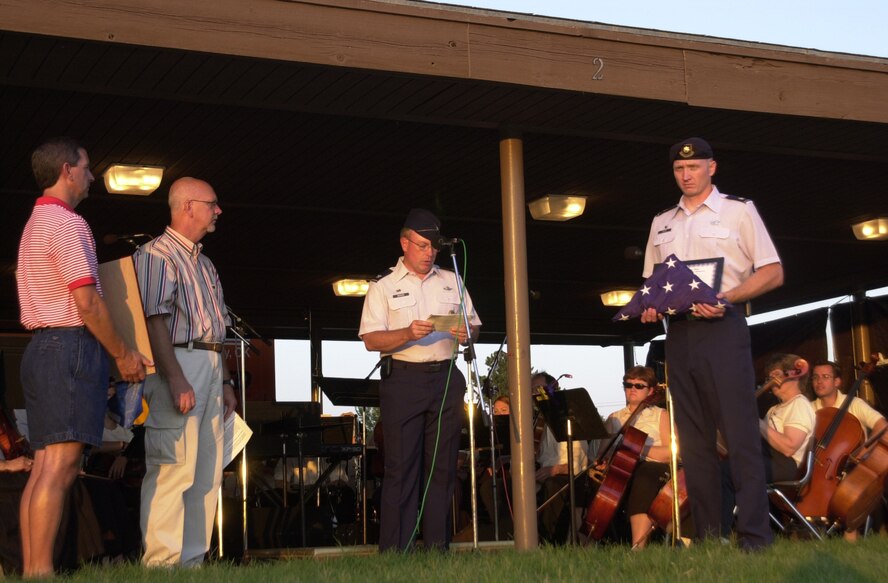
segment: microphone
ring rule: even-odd
[[[460,242],[460,238],[439,236],[437,241],[440,248],[451,247],[456,244]]]
[[[640,247],[636,246],[629,246],[624,249],[624,258],[628,260],[641,259],[644,255],[644,251]]]
[[[151,240],[154,238],[150,234],[140,233],[134,234],[123,234],[119,235],[115,234],[108,234],[104,235],[102,240],[105,245],[110,245],[121,241],[136,245],[136,241],[139,239]]]

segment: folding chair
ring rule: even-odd
[[[798,480],[775,482],[767,485],[767,491],[769,498],[774,504],[782,509],[800,524],[807,528],[810,533],[819,540],[823,540],[823,536],[810,520],[801,514],[784,490],[796,493],[800,491],[808,484],[812,477],[815,457],[813,448],[809,448],[805,456],[805,472]],[[787,532],[787,526],[776,517],[773,513],[769,512],[770,520],[783,532]]]

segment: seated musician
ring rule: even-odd
[[[772,392],[779,402],[768,410],[764,418],[759,421],[760,434],[762,438],[762,452],[767,482],[790,481],[797,478],[809,444],[813,438],[815,425],[815,413],[810,401],[801,391],[807,380],[807,362],[802,370],[797,368],[798,361],[804,362],[800,357],[790,354],[776,354],[769,359],[764,369],[769,382],[773,381],[775,385]],[[722,463],[723,537],[729,536],[735,508],[735,492],[727,463]]]
[[[33,460],[23,455],[10,460],[0,458],[0,579],[3,579],[3,574],[20,573],[22,568],[22,562],[19,531],[18,527],[20,499],[22,491],[27,480],[26,472],[31,471]]]
[[[493,405],[493,413],[496,417],[496,415],[510,415],[510,397],[507,395],[500,395],[495,401]]]
[[[485,509],[491,525],[494,523],[494,518],[498,518],[500,540],[512,538],[513,524],[510,506],[507,502],[509,498],[506,494],[506,488],[510,488],[509,455],[499,455],[496,461],[496,503],[493,496],[493,477],[489,462],[480,473],[479,482],[479,496]],[[510,415],[510,398],[506,395],[501,395],[493,402],[493,412],[494,416]]]
[[[768,378],[780,382],[771,391],[780,402],[769,409],[764,418],[760,420],[760,432],[766,444],[763,448],[763,454],[766,460],[766,478],[768,482],[792,480],[796,478],[810,442],[813,438],[815,423],[815,413],[812,404],[801,391],[807,380],[807,373],[789,377],[787,375],[796,371],[796,362],[801,358],[791,354],[777,354],[770,359],[765,368]]]
[[[567,442],[558,442],[548,425],[541,436],[536,460],[538,467],[535,477],[539,487],[538,495],[540,504],[555,496],[554,500],[545,506],[538,517],[540,541],[550,543],[562,543],[566,541],[569,529],[568,494],[567,489],[557,494],[569,482]],[[579,476],[588,467],[588,441],[573,441],[574,476]],[[531,378],[531,386],[535,391],[539,386],[548,391],[559,390],[557,380],[546,372],[538,372]]]
[[[811,376],[812,386],[817,398],[813,402],[814,411],[829,407],[841,408],[847,397],[841,390],[843,382],[841,369],[838,364],[831,361],[820,361],[813,366]],[[848,412],[858,420],[863,430],[865,438],[882,431],[888,426],[888,422],[882,414],[877,411],[864,400],[855,396],[849,405]],[[844,533],[844,539],[851,541],[856,540],[858,534],[856,530],[849,530]],[[883,443],[888,444],[888,430],[879,438]]]
[[[836,363],[829,361],[817,362],[813,367],[811,376],[812,386],[817,397],[813,402],[814,411],[829,407],[841,408],[847,396],[841,392],[842,384],[842,370]],[[883,415],[873,408],[864,400],[855,396],[849,405],[848,412],[856,417],[860,423],[866,437],[879,432],[888,427],[888,422]],[[888,445],[888,430],[879,439]]]
[[[668,445],[671,441],[667,411],[658,406],[648,406],[638,414],[632,422],[632,426],[647,434],[645,445],[631,481],[624,506],[626,514],[629,518],[634,548],[644,548],[654,525],[648,514],[648,510],[664,483],[669,473],[670,450]],[[623,378],[623,385],[626,397],[626,407],[611,414],[604,423],[610,434],[618,432],[643,401],[651,395],[657,383],[655,372],[650,367],[636,366],[627,370]]]
[[[66,495],[65,501],[66,509],[63,513],[58,533],[58,542],[54,547],[53,560],[56,570],[72,571],[87,561],[100,558],[105,551],[92,503],[82,480],[78,479]],[[22,493],[28,480],[28,473],[33,465],[33,460],[23,455],[10,460],[4,459],[0,462],[0,581],[6,575],[21,574],[23,564],[19,524]],[[23,410],[16,410],[15,432],[28,439],[27,413]]]
[[[105,551],[104,556],[110,560],[137,559],[141,551],[141,539],[139,521],[141,482],[145,472],[144,457],[144,427],[127,428],[119,424],[119,420],[111,410],[111,401],[117,391],[113,380],[108,387],[108,404],[103,423],[102,446],[89,448],[83,483],[90,496],[97,521],[100,528]]]

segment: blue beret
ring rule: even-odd
[[[440,220],[432,213],[425,209],[415,208],[410,210],[404,223],[403,228],[412,230],[421,236],[429,240],[435,249],[441,250],[441,234],[440,230],[441,224]]]
[[[692,137],[674,144],[670,149],[669,156],[670,162],[677,160],[700,159],[710,159],[714,158],[712,147],[702,138]]]

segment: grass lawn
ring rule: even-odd
[[[130,583],[173,581],[191,581],[203,583],[223,583],[231,581],[254,581],[266,583],[313,582],[417,582],[434,581],[510,583],[521,581],[550,582],[623,582],[639,583],[740,581],[754,583],[888,581],[888,537],[872,536],[853,544],[837,539],[821,542],[779,540],[772,548],[754,555],[745,554],[734,547],[711,543],[687,549],[675,549],[657,544],[641,552],[633,552],[624,546],[574,548],[548,547],[531,552],[508,550],[491,552],[389,554],[322,559],[296,559],[258,562],[242,565],[211,563],[198,570],[146,570],[136,565],[83,568],[70,576],[71,581]]]

